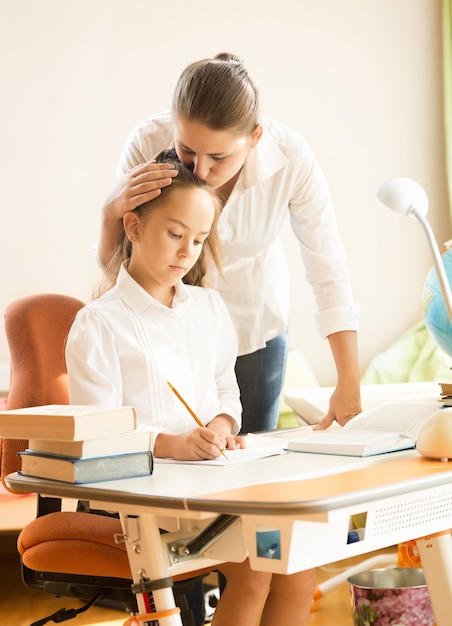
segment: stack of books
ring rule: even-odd
[[[29,439],[29,448],[21,453],[22,473],[29,476],[73,483],[86,483],[150,475],[153,470],[153,456],[150,450],[151,436],[149,432],[137,428],[136,412],[133,407],[114,407],[67,405],[47,405],[6,411],[0,411],[0,438]]]

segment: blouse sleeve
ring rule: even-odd
[[[103,321],[102,317],[89,308],[84,308],[78,314],[69,333],[66,348],[66,360],[68,372],[69,396],[72,404],[89,404],[118,405],[122,404],[122,383],[115,338]]]
[[[242,419],[241,420],[242,409],[240,398],[240,393],[235,373],[235,366],[238,347],[236,334],[228,311],[221,297],[216,291],[209,290],[216,302],[216,306],[218,311],[217,358],[215,374],[218,394],[219,408],[219,413],[224,413],[231,416],[235,421],[235,426],[232,431],[235,435],[240,431]]]
[[[306,277],[312,287],[317,305],[316,321],[320,333],[323,338],[334,332],[345,330],[357,330],[359,326],[360,308],[354,301],[346,255],[340,235],[327,181],[309,145],[303,140],[299,138],[302,158],[291,158],[292,182],[290,204],[290,218],[293,231],[299,242],[306,272]]]
[[[68,336],[65,354],[68,373],[69,399],[72,404],[90,405],[123,406],[123,385],[117,346],[114,334],[98,311],[85,307],[77,315]],[[151,448],[152,450],[157,434],[163,429],[140,425],[140,429],[150,430],[153,434]]]

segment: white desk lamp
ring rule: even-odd
[[[431,228],[425,216],[428,210],[428,198],[424,189],[416,181],[406,178],[394,178],[383,184],[378,191],[377,195],[380,201],[391,209],[404,215],[416,218],[423,228],[427,236],[434,259],[434,263],[449,319],[452,325],[452,295],[445,269],[438,247]],[[446,461],[452,458],[452,408],[447,409],[440,409],[425,422],[420,431],[416,447],[419,453],[424,456],[436,458]]]

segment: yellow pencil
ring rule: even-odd
[[[205,424],[203,423],[187,403],[174,386],[167,380],[167,383],[170,388],[185,407],[189,413],[193,418],[198,425],[202,428],[206,428]],[[227,460],[228,458],[223,448],[220,452]]]

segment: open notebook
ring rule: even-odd
[[[282,454],[287,451],[285,447],[287,439],[283,440],[278,438],[264,435],[249,434],[245,436],[246,444],[246,448],[235,450],[225,450],[226,458],[222,455],[213,460],[193,461],[183,461],[172,459],[153,458],[155,463],[168,463],[189,464],[204,465],[225,466],[233,464],[245,463],[262,458]]]

